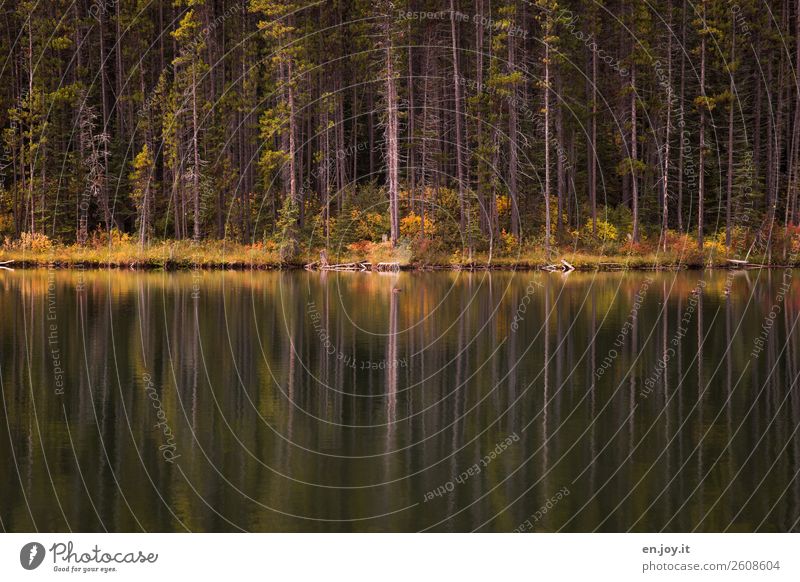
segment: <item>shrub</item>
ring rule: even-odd
[[[353,210],[351,213],[352,225],[354,233],[357,239],[362,240],[370,240],[376,242],[382,240],[383,235],[388,234],[391,227],[390,227],[388,215],[374,211],[369,211],[363,212],[359,210]]]
[[[598,219],[596,223],[596,233],[593,233],[593,225],[592,220],[590,217],[578,233],[578,238],[581,243],[593,246],[597,243],[608,244],[616,242],[619,238],[619,232],[616,226],[606,220]]]
[[[412,212],[400,220],[400,235],[404,237],[415,238],[422,234],[422,218],[412,211]],[[434,235],[434,223],[426,216],[424,222],[425,235]]]
[[[510,221],[511,211],[511,203],[509,195],[499,195],[496,200],[496,206],[498,217],[501,222],[506,222]]]
[[[513,254],[519,250],[519,240],[513,233],[509,233],[504,228],[501,232],[498,242],[498,254],[506,256]]]
[[[800,225],[791,225],[786,228],[786,236],[785,245],[789,245],[787,250],[789,254],[796,255],[800,252]]]
[[[371,241],[361,240],[347,245],[347,249],[352,253],[359,256],[361,258],[367,257],[372,250],[373,244]]]
[[[626,255],[646,255],[654,250],[653,246],[651,242],[643,239],[636,243],[634,243],[629,237],[624,244],[620,248],[620,252]]]
[[[97,230],[93,232],[89,241],[90,246],[96,248],[100,248],[109,246],[116,247],[120,245],[131,243],[132,238],[129,233],[122,232],[115,228],[112,228],[111,231]]]
[[[50,251],[53,247],[53,243],[49,237],[42,233],[34,233],[22,232],[19,240],[15,241],[6,238],[4,246],[10,249],[28,251],[38,253]]]

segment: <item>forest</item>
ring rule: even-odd
[[[143,256],[150,252],[237,252],[269,262],[290,263],[311,260],[321,252],[434,264],[527,260],[548,261],[566,252],[701,264],[725,259],[793,263],[800,248],[800,83],[800,0],[591,0],[328,0],[315,2],[295,0],[19,0],[1,5],[0,162],[0,250],[9,257],[40,253],[58,258],[85,251]]]

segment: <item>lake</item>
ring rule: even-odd
[[[0,272],[0,380],[2,384],[0,527],[7,531],[797,531],[800,514],[799,354],[800,270],[583,273],[480,273],[138,272],[39,269]]]

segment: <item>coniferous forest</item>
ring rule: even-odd
[[[788,263],[800,248],[800,83],[800,1],[757,0],[557,1],[553,0],[329,0],[316,2],[293,0],[53,0],[21,0],[2,4],[0,111],[3,144],[0,183],[0,233],[6,253],[108,248],[139,253],[165,245],[228,245],[281,262],[307,261],[327,252],[386,256],[425,263],[478,262],[529,257],[546,261],[567,252],[702,262],[728,258]]]

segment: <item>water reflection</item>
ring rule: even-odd
[[[35,271],[4,272],[0,280],[0,373],[4,426],[0,452],[7,475],[0,487],[0,524],[5,530],[146,531],[307,531],[514,530],[527,521],[535,531],[797,531],[800,514],[800,457],[797,324],[800,290],[791,271],[569,274],[468,274],[158,273]],[[564,487],[570,492],[543,514],[538,510]]]

